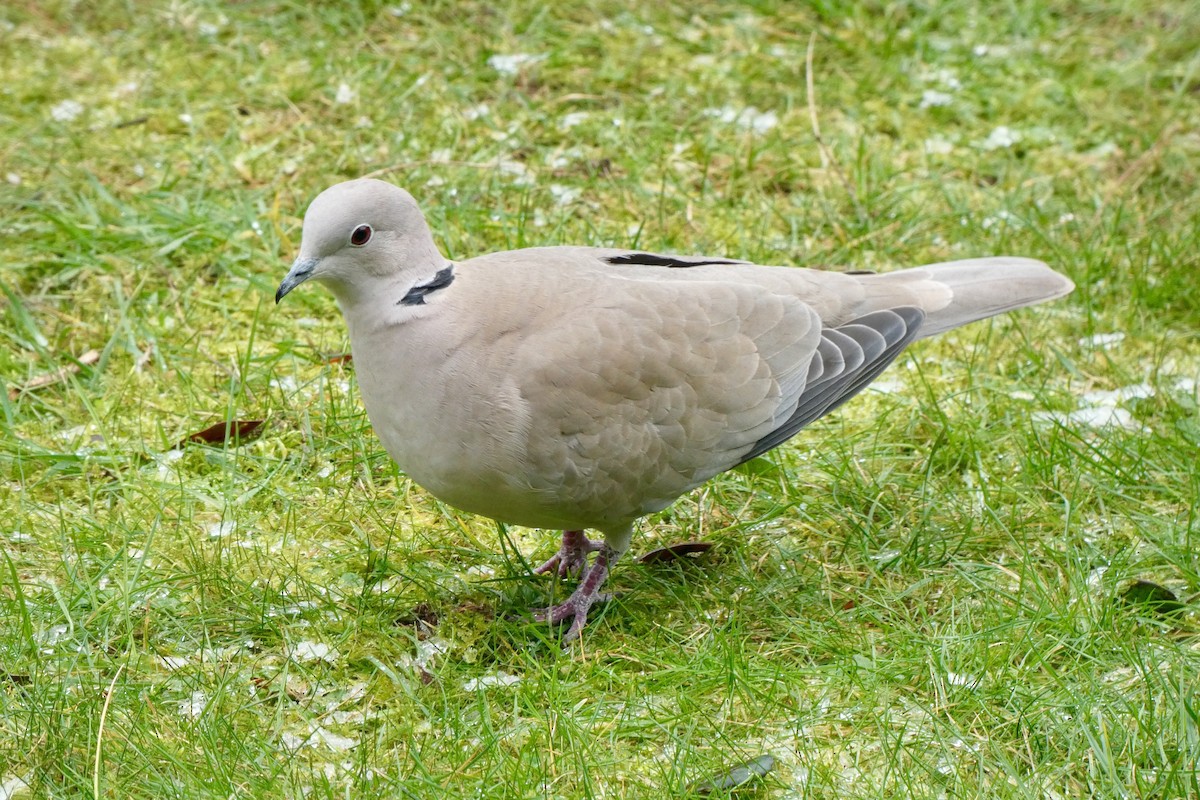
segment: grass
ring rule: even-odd
[[[0,514],[0,798],[665,797],[763,752],[777,757],[776,770],[739,796],[782,798],[1174,798],[1200,795],[1200,660],[1196,600],[1200,587],[1200,402],[1200,188],[1200,13],[1188,2],[737,3],[547,5],[531,2],[146,4],[9,2],[0,12],[0,378]],[[915,345],[873,390],[749,467],[722,476],[642,525],[633,553],[697,537],[717,544],[700,562],[653,567],[622,563],[612,580],[619,595],[571,651],[523,614],[564,589],[526,571],[555,547],[555,533],[501,527],[441,505],[400,475],[380,448],[356,399],[352,364],[329,362],[348,342],[328,293],[302,290],[277,310],[270,298],[297,246],[304,205],[332,181],[375,171],[415,192],[452,257],[532,244],[584,243],[735,255],[765,262],[878,269],[995,252],[1043,257],[1079,284],[1070,299]],[[225,419],[265,419],[260,437],[238,444],[177,444],[191,433]],[[1137,579],[1171,592],[1180,608],[1125,597]],[[509,73],[492,56],[534,55]],[[30,382],[66,367],[64,380],[37,389]],[[805,92],[810,36],[814,97]],[[1126,426],[1093,422],[1126,413]]]

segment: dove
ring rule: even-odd
[[[409,478],[449,505],[502,522],[563,531],[559,551],[534,571],[580,579],[564,602],[536,612],[535,619],[557,625],[572,620],[563,641],[578,638],[611,570],[630,544],[635,522],[717,475],[777,447],[863,390],[913,341],[1004,312],[1062,297],[1074,289],[1072,282],[1040,261],[1009,256],[961,260],[877,274],[759,265],[742,260],[581,246],[533,247],[452,261],[443,256],[417,203],[408,192],[383,180],[359,179],[333,185],[313,200],[304,217],[299,252],[277,291],[276,303],[307,280],[330,289],[347,323],[361,400],[382,445]]]

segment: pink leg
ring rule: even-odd
[[[593,565],[586,573],[580,584],[568,599],[558,605],[535,612],[535,619],[540,622],[560,623],[569,617],[573,617],[572,624],[563,638],[563,642],[569,642],[578,637],[586,623],[589,610],[595,603],[608,600],[612,596],[598,592],[608,576],[610,562],[614,562],[620,557],[620,551],[605,543],[592,543],[601,549]]]
[[[557,553],[534,570],[535,574],[544,574],[556,570],[559,577],[564,578],[573,573],[578,573],[582,576],[587,574],[587,558],[589,553],[601,550],[604,545],[604,541],[597,541],[587,538],[582,530],[569,530],[563,532],[561,547]]]

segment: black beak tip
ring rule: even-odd
[[[283,298],[299,285],[309,279],[315,268],[318,260],[314,258],[297,259],[279,286],[275,294],[275,304],[279,304]]]

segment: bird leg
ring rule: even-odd
[[[598,592],[608,576],[610,562],[614,563],[622,553],[607,543],[590,542],[600,550],[591,568],[587,570],[578,587],[563,603],[537,611],[534,616],[537,621],[559,624],[569,617],[573,617],[572,624],[563,638],[564,643],[571,641],[579,636],[586,623],[589,610],[597,602],[606,601],[611,598],[610,594]],[[566,547],[564,534],[564,549]]]
[[[587,559],[589,553],[602,550],[605,542],[588,539],[582,530],[567,530],[563,532],[560,550],[553,556],[534,570],[535,574],[544,574],[555,570],[560,578],[564,578],[573,573],[577,573],[583,578],[588,573]]]
[[[568,543],[580,551],[578,558],[584,562],[588,551],[599,550],[593,565],[585,571],[577,588],[563,603],[534,612],[536,621],[558,624],[573,616],[573,621],[562,641],[568,642],[578,638],[587,621],[589,610],[595,603],[609,600],[611,595],[599,592],[607,578],[610,569],[629,547],[633,531],[632,524],[624,527],[604,530],[604,542],[589,541],[581,531],[564,531],[563,547],[559,556],[568,550]]]

